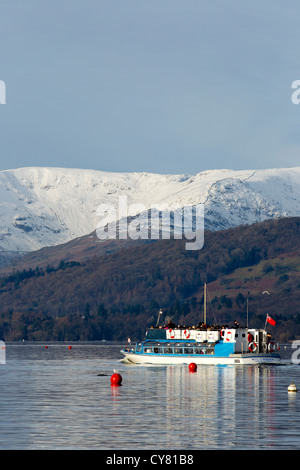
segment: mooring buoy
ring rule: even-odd
[[[292,382],[288,387],[288,391],[291,392],[296,392],[298,391],[296,386],[294,382]]]
[[[122,376],[117,372],[119,371],[114,370],[114,374],[112,375],[110,381],[111,379],[111,385],[121,385],[122,383]]]

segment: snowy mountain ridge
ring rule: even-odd
[[[211,170],[192,175],[169,175],[146,173],[116,173],[93,170],[39,167],[28,167],[0,171],[0,252],[30,252],[46,246],[57,245],[90,233],[96,229],[99,219],[97,209],[102,203],[117,205],[119,196],[127,196],[129,204],[142,204],[149,208],[165,203],[172,210],[182,207],[203,203],[205,208],[205,229],[218,230],[245,224],[250,224],[272,218],[294,216],[300,216],[300,167],[292,168],[255,170]]]

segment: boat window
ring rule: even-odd
[[[171,347],[164,347],[164,353],[167,354],[172,354],[173,352],[173,348]]]
[[[152,353],[152,347],[147,346],[144,348],[144,352],[147,353]]]
[[[213,355],[214,353],[214,349],[212,348],[207,348],[206,350],[206,354]]]
[[[162,348],[160,347],[154,347],[153,349],[155,354],[156,353],[157,355],[157,353],[161,354],[162,352]]]
[[[204,348],[196,347],[195,348],[195,354],[204,354]]]
[[[191,347],[185,347],[184,350],[184,354],[193,354],[193,348]]]
[[[183,348],[181,347],[174,347],[174,353],[177,354],[182,354],[183,352]]]
[[[142,343],[138,343],[140,344],[137,344],[136,349],[137,352],[141,352],[142,348]]]

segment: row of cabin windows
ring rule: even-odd
[[[206,354],[213,355],[214,353],[214,348],[210,347],[202,347],[204,348],[198,347],[181,347],[175,346],[173,347],[169,345],[164,347],[160,346],[151,346],[145,345],[144,348],[144,353],[155,354],[184,354],[188,355],[197,354],[197,355]],[[137,348],[137,352],[141,352],[142,346],[138,344]]]

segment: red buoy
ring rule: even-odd
[[[49,346],[45,345],[45,349],[49,348],[47,347]]]
[[[70,351],[72,347],[70,346],[68,348]]]
[[[110,381],[111,379],[111,385],[121,385],[122,381],[122,377],[119,373],[115,371],[113,375],[112,374]]]
[[[194,363],[190,363],[189,366],[189,370],[192,372],[196,372],[197,368],[197,365]]]

